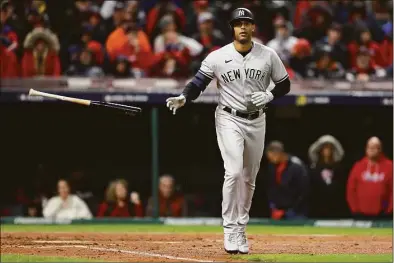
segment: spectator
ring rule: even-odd
[[[111,182],[107,189],[106,196],[106,201],[103,203],[101,205],[98,212],[98,217],[143,217],[143,209],[138,192],[131,192],[129,196],[128,191],[128,185],[126,181],[121,179]]]
[[[382,56],[384,60],[384,67],[389,68],[391,67],[391,71],[392,73],[393,57],[393,25],[392,20],[386,23],[382,26],[385,35],[384,39],[380,45],[380,49],[382,53]]]
[[[190,64],[192,57],[199,56],[203,49],[203,46],[194,39],[181,35],[177,31],[176,24],[171,16],[164,16],[159,23],[163,33],[156,37],[154,43],[155,61],[151,70],[151,77],[186,77],[190,75]]]
[[[222,32],[214,28],[214,18],[212,13],[204,12],[206,13],[201,13],[198,17],[198,32],[192,37],[197,41],[203,45],[204,50],[201,54],[204,58],[211,52],[227,44],[226,43],[225,38]]]
[[[318,50],[315,55],[316,61],[309,64],[308,66],[307,75],[309,78],[332,79],[332,80],[339,79],[343,78],[345,75],[345,71],[343,67],[339,61],[335,61],[335,57],[332,50],[330,46],[325,46],[326,49]]]
[[[290,61],[290,67],[299,75],[304,79],[307,75],[307,67],[312,60],[311,55],[311,46],[308,40],[304,39],[299,39],[292,49]]]
[[[190,55],[194,57],[200,55],[203,50],[202,44],[191,38],[180,34],[178,30],[177,26],[174,20],[171,16],[164,16],[160,21],[161,34],[154,39],[154,52],[159,53],[165,51],[169,45],[172,46],[181,45],[189,50]]]
[[[356,61],[357,55],[360,49],[360,48],[364,47],[367,48],[371,56],[373,63],[379,66],[384,66],[384,60],[379,46],[377,42],[373,41],[372,38],[370,30],[368,28],[364,28],[359,31],[359,34],[357,40],[352,42],[348,45],[348,49],[350,54],[351,66],[354,67],[356,66]]]
[[[267,148],[267,157],[269,162],[268,169],[266,176],[266,189],[268,197],[269,205],[271,209],[271,217],[274,219],[291,219],[304,218],[306,215],[306,198],[308,194],[309,182],[308,176],[306,168],[300,159],[285,152],[283,144],[278,141],[272,141]]]
[[[194,35],[193,38],[194,39],[203,45],[203,50],[200,54],[200,59],[195,61],[195,65],[192,65],[193,69],[193,72],[196,72],[200,66],[201,61],[211,52],[227,44],[224,36],[220,30],[214,28],[214,18],[212,13],[205,12],[199,14],[198,21],[198,30],[199,32]]]
[[[309,157],[311,162],[310,171],[311,186],[310,203],[310,216],[314,218],[333,218],[344,217],[346,213],[345,191],[346,185],[346,178],[341,161],[344,155],[344,151],[339,141],[331,135],[323,135],[309,147]]]
[[[61,219],[91,219],[92,215],[84,201],[77,196],[70,193],[70,188],[68,182],[65,180],[58,180],[58,196],[52,197],[44,207],[43,212],[44,217],[48,218]]]
[[[356,66],[351,69],[346,75],[346,79],[351,82],[354,81],[366,82],[372,80],[380,79],[386,77],[387,74],[385,70],[379,67],[377,67],[370,55],[370,51],[367,48],[363,47],[359,49],[356,59]]]
[[[1,79],[8,78],[15,78],[19,76],[18,67],[18,62],[15,53],[7,48],[11,45],[11,41],[8,38],[4,37],[0,37],[0,77]]]
[[[42,217],[42,209],[39,203],[32,202],[27,205],[27,208],[24,216],[31,217]]]
[[[58,41],[57,36],[48,29],[38,27],[36,28],[28,34],[24,42],[24,46],[25,50],[23,56],[21,64],[22,68],[21,67],[23,77],[46,76],[60,76],[61,70],[60,65],[60,61],[57,53],[60,47]]]
[[[100,13],[100,9],[99,7],[95,5],[91,5],[86,13],[87,17],[85,21],[84,20],[82,26],[90,27],[91,29],[92,40],[94,40],[104,44],[107,36],[108,34],[107,29],[103,20]]]
[[[145,28],[146,24],[145,25],[146,20],[146,16],[145,11],[140,8],[140,4],[139,1],[135,0],[128,0],[126,3],[126,8],[125,10],[127,15],[135,21],[138,27],[143,28]]]
[[[112,71],[113,73],[112,75],[116,78],[133,78],[134,76],[134,74],[131,68],[130,63],[127,58],[128,57],[122,56],[118,56],[115,61],[114,66]]]
[[[175,3],[171,0],[158,0],[156,5],[148,12],[146,26],[146,33],[150,36],[151,40],[155,39],[161,30],[158,25],[161,20],[163,16],[169,15],[172,16],[177,27],[182,31],[185,29],[186,21],[186,17],[183,10],[175,5]]]
[[[313,43],[322,38],[326,33],[328,29],[332,22],[332,12],[331,8],[327,3],[327,1],[310,1],[310,8],[305,11],[301,19],[301,23],[295,35],[300,37],[305,38],[312,43]]]
[[[341,24],[341,25],[345,24],[349,21],[350,13],[352,5],[351,1],[330,1],[330,4],[333,11],[333,22],[336,23]]]
[[[93,40],[93,27],[88,25],[84,25],[82,29],[82,33],[80,41],[81,41],[82,46],[81,48],[87,47],[93,54],[93,62],[97,64],[98,65],[102,65],[104,61],[104,50],[103,45],[99,42],[95,40]]]
[[[7,43],[7,50],[12,51],[16,50],[17,49],[19,45],[17,33],[13,31],[11,27],[7,25],[3,25],[0,34],[0,36],[4,42],[4,39]]]
[[[11,41],[12,45],[10,46],[10,50],[12,49],[13,50],[18,47],[19,42],[19,38],[18,35],[22,35],[24,31],[23,28],[23,24],[16,14],[14,12],[14,7],[12,3],[13,2],[6,1],[2,1],[0,4],[0,17],[1,35],[6,37]]]
[[[275,37],[276,30],[275,26],[275,22],[281,20],[285,21],[289,21],[291,12],[290,13],[291,5],[291,1],[250,1],[244,0],[242,5],[250,6],[250,10],[255,14],[256,23],[260,25],[261,31],[261,35],[263,42],[267,42],[271,39]]]
[[[349,68],[349,56],[347,52],[346,46],[341,42],[342,30],[340,25],[338,24],[332,24],[330,28],[328,29],[327,34],[324,38],[317,42],[315,48],[318,49],[330,48],[331,50],[332,56],[334,60],[339,62],[345,69]]]
[[[186,30],[187,35],[194,35],[198,34],[199,30],[199,19],[200,15],[204,13],[208,13],[213,14],[214,10],[209,6],[209,2],[206,0],[201,0],[199,1],[191,1],[190,5],[191,7],[189,11],[188,9],[186,20],[187,18],[186,25]]]
[[[122,23],[125,17],[125,5],[123,2],[117,1],[105,1],[103,4],[101,11],[101,15],[103,16],[103,8],[108,5],[112,5],[114,2],[115,4],[112,15],[111,14],[108,18],[107,17],[105,22],[108,29],[108,32],[112,32],[122,25]]]
[[[366,147],[366,156],[362,159],[355,163],[350,173],[347,186],[347,201],[354,217],[361,218],[375,218],[380,216],[384,216],[392,214],[393,208],[393,162],[384,156],[382,149],[382,144],[378,137],[371,137],[368,141]]]
[[[291,52],[298,40],[299,39],[291,35],[292,33],[292,27],[291,23],[281,19],[275,22],[276,37],[268,42],[267,46],[273,49],[277,52],[279,56],[285,58],[285,57],[289,58],[291,54]]]
[[[350,6],[349,14],[347,23],[344,26],[344,43],[348,44],[352,40],[358,38],[357,34],[360,29],[364,28],[368,28],[370,31],[373,39],[380,42],[383,37],[383,33],[376,19],[375,15],[369,9],[367,1],[351,1]],[[356,35],[353,34],[356,33]]]
[[[48,28],[49,26],[49,17],[47,13],[45,12],[46,8],[41,9],[32,5],[31,7],[27,9],[26,15],[28,24],[28,27],[29,31],[39,27]]]
[[[170,175],[164,175],[160,177],[159,188],[159,217],[182,217],[187,216],[187,205],[183,195],[179,193],[175,192],[174,186],[175,182],[173,177]],[[153,216],[153,197],[148,199],[147,210],[147,216]]]
[[[153,63],[153,58],[154,58],[149,40],[146,34],[137,26],[136,22],[129,20],[123,22],[122,26],[118,28],[113,32],[109,36],[106,43],[106,48],[109,56],[111,60],[111,62],[115,62],[116,57],[121,55],[127,57],[133,68],[139,69],[142,71],[148,71]]]
[[[79,55],[79,60],[75,64],[71,64],[67,71],[66,72],[67,75],[72,76],[95,77],[100,77],[104,76],[104,72],[102,68],[96,65],[93,55],[92,51],[88,49],[84,49]]]

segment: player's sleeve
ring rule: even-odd
[[[289,78],[289,76],[285,67],[281,60],[275,51],[271,49],[271,67],[272,65],[271,74],[271,78],[276,86],[270,91],[273,95],[274,99],[281,97],[285,95],[290,92],[290,88],[291,84]]]
[[[198,73],[200,73],[206,77],[212,80],[214,77],[214,73],[215,65],[214,60],[215,62],[215,56],[216,52],[213,52],[209,54],[208,55],[202,62],[199,70]]]
[[[214,52],[208,55],[203,61],[200,67],[200,68],[193,78],[186,86],[183,92],[182,93],[186,98],[187,101],[192,101],[198,98],[198,97],[206,88],[213,79],[214,77],[215,64],[214,61],[215,57]]]
[[[271,73],[271,77],[275,85],[276,85],[282,82],[287,78],[289,77],[286,69],[283,63],[278,55],[275,51],[271,49],[271,62],[272,68]]]

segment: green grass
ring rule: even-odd
[[[259,262],[393,262],[392,259],[393,259],[392,254],[332,254],[326,255],[296,254],[266,254],[262,255],[253,255],[237,256],[233,256],[234,259],[238,259]]]
[[[148,225],[144,224],[140,225],[134,224],[112,224],[101,225],[92,224],[90,225],[1,225],[1,231],[14,232],[127,232],[159,232],[182,233],[198,232],[211,233],[222,233],[222,228],[218,226],[179,226],[157,225]],[[325,234],[348,235],[392,235],[392,228],[334,228],[330,227],[290,226],[256,226],[254,225],[247,228],[247,232],[250,234],[290,234]]]
[[[14,254],[1,254],[0,259],[1,262],[99,262],[101,261],[82,258],[62,257],[39,256],[34,255]]]

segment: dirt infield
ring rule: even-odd
[[[52,233],[22,233],[2,232],[1,237],[1,253],[26,254],[45,256],[54,256],[77,257],[107,261],[121,261],[128,262],[135,261],[144,262],[183,261],[195,262],[218,261],[235,261],[222,250],[222,234],[194,233],[190,234],[180,233],[157,233],[153,234],[141,233],[68,233],[64,232]],[[348,254],[352,253],[363,254],[371,254],[392,253],[392,241],[390,236],[330,235],[249,235],[252,254],[278,254],[282,253],[291,254]]]

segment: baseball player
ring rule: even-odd
[[[249,220],[249,213],[255,188],[255,182],[263,153],[266,127],[265,112],[265,105],[274,100],[287,94],[290,90],[290,83],[287,72],[279,57],[274,50],[251,40],[255,26],[252,12],[245,8],[238,8],[233,11],[230,25],[233,31],[233,42],[219,49],[212,52],[204,59],[199,70],[191,81],[186,86],[181,95],[167,99],[167,107],[175,114],[177,109],[194,100],[201,94],[212,80],[216,78],[219,91],[219,102],[215,114],[215,119],[217,139],[224,164],[225,171],[223,189],[222,212],[224,235],[224,249],[231,254],[241,253],[246,254],[250,251],[245,232],[246,226]],[[272,91],[267,90],[271,79],[276,84]]]

